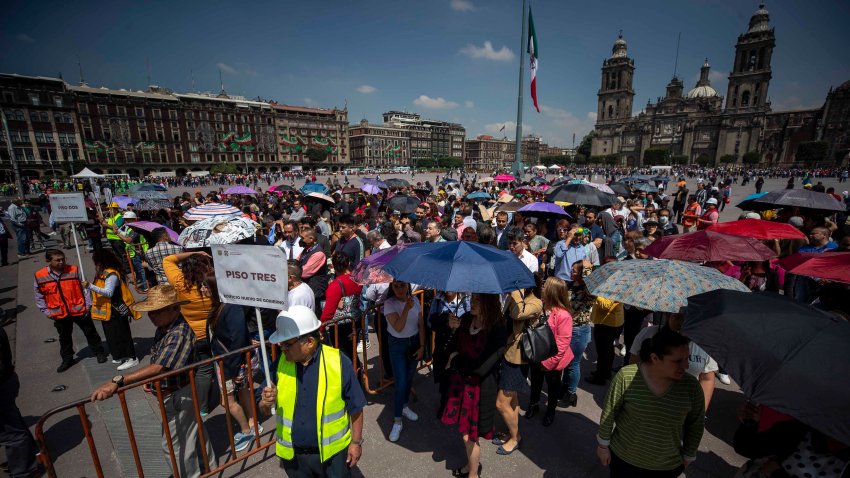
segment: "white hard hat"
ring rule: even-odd
[[[712,204],[717,205],[718,203],[717,199],[715,198],[709,198],[706,202],[706,204]]]
[[[125,219],[137,219],[137,215],[133,212],[131,211],[127,211],[123,213],[122,216]]]
[[[295,305],[286,310],[280,312],[276,320],[276,331],[269,338],[270,343],[281,343],[310,333],[320,328],[321,324],[317,318],[313,310],[305,306],[299,305]]]

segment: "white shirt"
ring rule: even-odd
[[[538,260],[537,257],[532,254],[527,250],[524,249],[521,257],[519,258],[533,274],[537,272],[539,268]]]
[[[288,292],[288,306],[291,307],[295,305],[303,305],[315,311],[315,299],[313,291],[307,284],[303,282]]]
[[[692,340],[689,344],[689,364],[687,372],[697,378],[702,373],[716,372],[719,368],[718,364],[702,349],[695,343]],[[654,336],[658,331],[660,327],[652,325],[645,328],[635,337],[630,353],[639,356],[641,347],[643,341]]]
[[[418,300],[414,298],[413,305],[408,312],[405,324],[401,331],[398,331],[390,324],[387,329],[390,334],[397,338],[408,338],[417,335],[419,331],[419,326],[420,304]],[[385,317],[393,313],[401,316],[405,303],[394,297],[385,301],[383,310]]]
[[[288,240],[284,239],[277,245],[285,252],[287,259],[298,260],[300,256],[304,249],[299,244],[300,241],[297,239],[290,245]],[[290,248],[291,250],[291,257],[290,254]]]

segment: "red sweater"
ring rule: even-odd
[[[346,296],[361,294],[362,286],[354,282],[351,278],[349,273],[335,278],[329,282],[326,292],[326,301],[320,319],[323,323],[333,318],[340,300]],[[340,284],[344,287],[344,291],[341,289]]]

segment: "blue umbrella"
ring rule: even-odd
[[[447,178],[443,178],[445,179],[441,180],[440,184],[446,185],[449,184],[458,183],[459,181],[455,179]]]
[[[735,206],[744,210],[748,210],[752,205],[754,200],[760,198],[769,193],[765,192],[760,193],[755,193],[747,196],[740,202]]]
[[[531,179],[532,182],[542,183],[546,183],[547,181],[545,177],[539,177],[539,176]]]
[[[511,252],[497,249],[491,246],[465,241],[450,241],[446,242],[427,243],[401,251],[385,265],[384,271],[399,281],[415,283],[428,288],[446,291],[485,293],[504,293],[523,288],[533,287],[535,283],[534,277],[527,267]]]
[[[326,194],[328,190],[326,186],[320,183],[314,182],[312,183],[308,183],[301,187],[300,191],[304,194],[315,192],[319,193]]]
[[[481,200],[492,199],[491,195],[481,191],[476,191],[467,195],[466,198],[472,200]]]

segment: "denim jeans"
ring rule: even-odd
[[[29,254],[29,230],[25,227],[20,227],[15,225],[13,226],[17,245],[17,251],[19,256]]]
[[[148,288],[148,284],[146,278],[146,273],[142,263],[141,256],[137,253],[131,260],[132,262],[132,266],[134,270],[136,279],[136,285],[140,290],[144,290]]]
[[[394,390],[394,417],[397,418],[401,417],[403,408],[407,405],[411,389],[416,366],[416,362],[410,355],[419,348],[419,338],[418,334],[408,338],[398,338],[389,334],[388,340],[389,350],[389,355],[395,383]]]
[[[574,357],[565,370],[563,377],[563,381],[567,394],[575,394],[581,375],[580,368],[583,354],[588,345],[591,340],[591,331],[592,327],[589,323],[581,326],[573,326],[572,336],[570,344],[570,348],[574,355]]]

